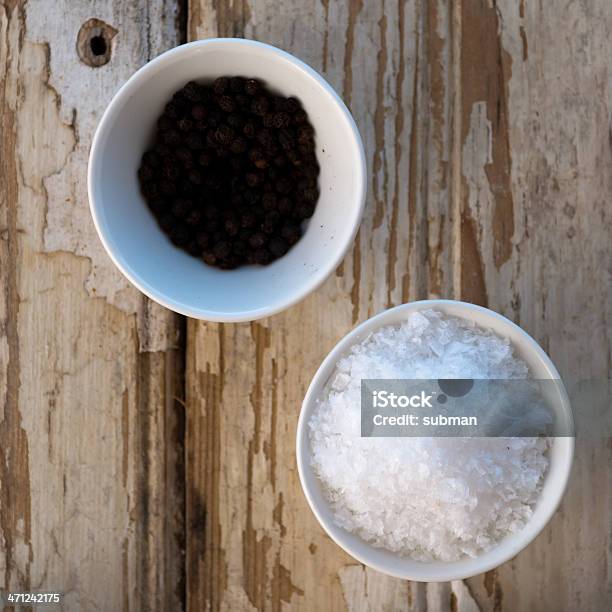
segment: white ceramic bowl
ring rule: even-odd
[[[555,437],[549,453],[550,463],[539,500],[532,516],[521,531],[507,537],[491,550],[475,558],[468,558],[453,562],[421,562],[401,557],[391,552],[370,545],[360,538],[337,526],[333,520],[333,514],[324,496],[320,481],[311,468],[311,450],[308,429],[308,423],[315,407],[315,402],[332,374],[339,359],[346,355],[352,345],[359,342],[382,326],[398,324],[404,321],[409,313],[428,308],[434,308],[447,314],[473,321],[481,327],[490,329],[500,336],[510,339],[517,355],[523,358],[530,368],[533,377],[539,379],[560,379],[559,373],[545,352],[526,332],[504,317],[488,309],[467,303],[447,300],[429,300],[405,304],[383,312],[364,322],[342,339],[327,356],[314,376],[304,400],[297,428],[297,461],[301,484],[310,507],[326,532],[336,543],[357,560],[377,570],[396,577],[418,581],[446,581],[465,578],[485,572],[511,559],[531,542],[545,526],[557,509],[566,488],[573,459],[574,441],[572,437]],[[572,424],[571,408],[563,385],[560,381],[554,386],[558,393],[557,398],[547,398],[553,401],[558,416]]]
[[[346,106],[327,82],[302,61],[275,47],[243,39],[209,39],[186,44],[164,53],[137,71],[113,98],[99,125],[92,144],[88,176],[89,200],[94,221],[103,244],[115,264],[132,283],[152,299],[175,311],[191,317],[216,321],[247,321],[274,314],[296,303],[322,283],[339,264],[353,240],[361,220],[366,190],[366,164],[360,135]],[[302,239],[283,257],[266,267],[247,266],[231,271],[218,270],[174,247],[161,231],[139,192],[137,172],[141,157],[151,140],[157,118],[174,92],[190,80],[207,81],[223,75],[241,75],[260,79],[281,94],[293,95],[301,100],[316,131],[317,156],[321,167],[319,182],[321,195],[314,214]]]

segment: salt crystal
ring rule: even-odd
[[[309,423],[313,468],[321,480],[337,524],[374,545],[420,561],[436,560],[453,561],[466,556],[474,557],[491,548],[504,537],[521,529],[532,514],[548,465],[547,453],[549,441],[544,438],[361,438],[361,379],[376,378],[432,379],[447,378],[502,379],[529,378],[529,371],[524,361],[514,356],[508,341],[467,321],[431,309],[410,314],[401,326],[384,327],[353,347],[348,355],[339,361],[331,383],[319,399]]]

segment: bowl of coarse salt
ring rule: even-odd
[[[567,394],[555,366],[535,340],[508,319],[486,308],[458,301],[430,300],[405,304],[380,313],[357,327],[336,345],[318,369],[304,399],[297,430],[297,461],[301,484],[310,507],[327,534],[352,557],[376,570],[399,578],[420,581],[444,581],[468,578],[496,567],[514,557],[542,531],[555,512],[566,489],[573,459],[572,414]],[[551,436],[465,437],[361,437],[361,379],[451,379],[455,378],[474,379],[527,379],[550,382],[547,400],[563,425],[563,434]]]

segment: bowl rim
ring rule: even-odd
[[[429,563],[406,559],[421,568],[413,574],[409,571],[391,570],[353,548],[338,536],[345,534],[356,537],[326,518],[321,511],[313,495],[314,486],[306,477],[307,472],[315,482],[317,478],[309,464],[305,466],[305,457],[310,455],[308,423],[316,397],[329,378],[326,373],[351,346],[361,339],[365,329],[369,333],[387,324],[394,324],[387,319],[392,319],[394,314],[414,312],[429,308],[446,307],[459,308],[483,314],[496,320],[524,339],[529,348],[548,371],[551,379],[559,380],[562,394],[569,418],[573,420],[571,408],[560,374],[544,350],[526,331],[504,316],[490,309],[463,301],[446,299],[431,299],[408,302],[382,311],[360,323],[335,344],[318,368],[306,392],[301,408],[296,431],[296,460],[301,488],[310,508],[320,525],[331,539],[348,554],[365,565],[385,574],[398,578],[421,582],[438,582],[465,579],[491,570],[510,560],[530,544],[542,531],[556,512],[566,490],[572,468],[575,444],[574,437],[562,437],[562,455],[559,467],[561,473],[555,481],[554,497],[547,513],[543,515],[537,523],[527,522],[514,543],[500,543],[485,554],[498,550],[505,549],[504,553],[487,563],[478,563],[479,557],[464,560],[474,567],[465,573],[449,566],[461,563],[463,559],[448,564],[448,569],[432,568],[427,571]],[[366,547],[375,548],[362,539]],[[532,525],[529,533],[525,535],[528,525]]]
[[[362,220],[367,190],[367,166],[362,138],[354,119],[341,97],[321,74],[300,59],[284,50],[269,44],[250,39],[221,37],[194,41],[177,46],[162,53],[135,71],[113,96],[97,126],[91,145],[88,163],[87,178],[89,206],[96,230],[105,250],[114,264],[133,285],[152,300],[173,311],[188,317],[215,322],[237,322],[252,321],[276,314],[296,304],[323,284],[340,264],[354,241]],[[296,67],[304,77],[312,79],[337,107],[351,137],[346,143],[356,150],[360,163],[353,169],[356,188],[355,206],[351,206],[352,216],[346,220],[354,226],[344,242],[338,241],[338,248],[333,256],[311,276],[300,288],[287,298],[261,308],[228,312],[195,307],[177,300],[163,292],[141,277],[112,245],[109,228],[102,217],[103,204],[96,200],[96,180],[103,156],[102,149],[108,132],[127,99],[137,91],[141,83],[153,76],[159,67],[178,56],[192,53],[194,49],[221,47],[244,47],[245,51],[255,48],[276,56]]]

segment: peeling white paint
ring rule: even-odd
[[[47,197],[47,209],[41,249],[46,252],[64,251],[89,259],[91,267],[84,287],[90,296],[102,298],[126,313],[143,316],[143,297],[117,270],[105,252],[96,232],[90,215],[87,194],[87,166],[91,140],[104,109],[119,86],[149,59],[177,43],[174,22],[174,7],[172,2],[152,3],[149,15],[134,3],[112,2],[97,6],[94,15],[89,5],[62,0],[55,2],[54,10],[63,15],[63,21],[47,20],[48,1],[32,0],[26,6],[26,42],[39,44],[41,53],[48,51],[48,67],[49,81],[42,108],[28,108],[28,99],[34,104],[40,104],[41,94],[26,97],[24,110],[35,122],[30,133],[22,136],[39,138],[41,142],[35,147],[43,159],[22,159],[24,181],[29,184],[42,174]],[[113,41],[111,59],[108,64],[95,68],[81,62],[76,51],[76,42],[80,26],[94,16],[119,30]],[[144,328],[153,335],[147,339],[139,333],[141,350],[162,350],[176,344],[175,332],[166,335],[168,312],[157,306],[146,309],[153,320],[137,325],[140,333]],[[145,19],[152,29],[144,41],[142,34]],[[33,77],[31,87],[46,87]],[[38,120],[47,129],[36,129]],[[54,123],[58,126],[55,131],[47,128]],[[50,114],[57,115],[54,122]],[[33,150],[30,142],[27,150]]]

